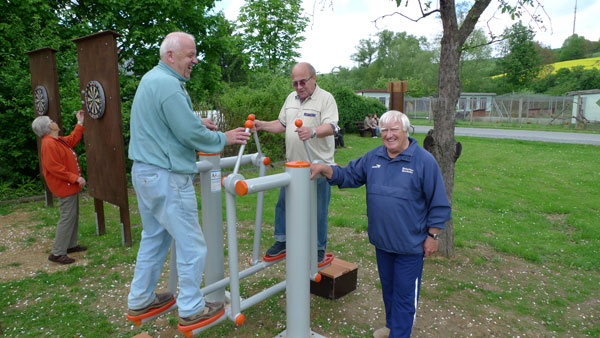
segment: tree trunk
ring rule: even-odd
[[[458,30],[453,1],[440,1],[440,6],[444,30],[441,42],[441,48],[438,84],[438,99],[433,110],[434,128],[432,135],[434,142],[431,151],[440,166],[446,189],[448,199],[452,204],[454,180],[456,142],[454,136],[454,127],[457,101],[460,95],[459,66],[460,57],[458,41]],[[439,250],[447,257],[452,257],[454,253],[454,234],[452,221],[447,221],[446,228],[442,233]],[[444,8],[449,6],[453,8]]]
[[[454,135],[456,106],[461,90],[459,74],[459,69],[462,46],[473,30],[479,18],[492,0],[477,0],[469,12],[459,29],[458,25],[454,0],[440,0],[440,12],[443,28],[443,34],[441,42],[441,50],[438,83],[438,99],[433,110],[434,128],[431,134],[433,138],[432,146],[429,150],[437,160],[442,172],[448,199],[452,205],[457,144]],[[452,257],[454,253],[454,233],[452,219],[446,223],[446,229],[442,232],[439,250],[447,257]]]

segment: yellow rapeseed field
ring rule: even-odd
[[[600,69],[600,57],[595,57],[593,58],[589,58],[583,59],[573,60],[558,62],[548,65],[544,68],[548,68],[552,67],[552,73],[556,73],[558,69],[565,68],[571,68],[577,66],[582,66],[586,69],[594,69],[592,68]]]
[[[544,66],[538,75],[538,78],[543,78],[551,74],[556,73],[559,69],[564,68],[572,68],[578,66],[582,66],[586,69],[591,69],[595,68],[600,70],[600,57],[594,57],[583,59],[573,60],[558,62]],[[504,76],[504,74],[497,75],[491,77],[496,78]]]

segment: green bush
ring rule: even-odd
[[[388,110],[378,99],[360,96],[355,93],[348,87],[337,87],[329,90],[336,100],[339,114],[339,126],[345,129],[346,132],[357,132],[354,121],[363,121],[368,114],[378,114],[379,117]]]
[[[256,119],[266,121],[276,120],[287,95],[291,92],[289,76],[261,73],[252,75],[249,85],[239,86],[224,84],[224,91],[216,98],[216,108],[223,114],[225,122],[221,127],[225,131],[239,126],[243,126],[249,114],[254,114]],[[260,132],[259,137],[262,152],[274,160],[285,160],[284,134],[276,134]],[[247,152],[256,152],[256,146],[253,137],[247,146]],[[238,149],[229,147],[225,152],[225,156],[236,155],[231,151]]]

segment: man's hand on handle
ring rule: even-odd
[[[243,144],[245,145],[247,141],[250,137],[250,133],[246,132],[244,127],[240,127],[239,128],[233,129],[226,132],[225,133],[225,134],[227,138],[227,145],[238,144]]]

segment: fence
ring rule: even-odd
[[[492,97],[490,105],[482,105],[483,109],[466,109],[462,110],[457,106],[457,111],[456,120],[487,122],[531,123],[540,124],[568,124],[572,122],[573,102],[573,98],[569,96],[522,95],[502,95]],[[405,112],[410,119],[433,119],[433,108],[438,98],[434,97],[412,98],[408,96],[405,100]]]

